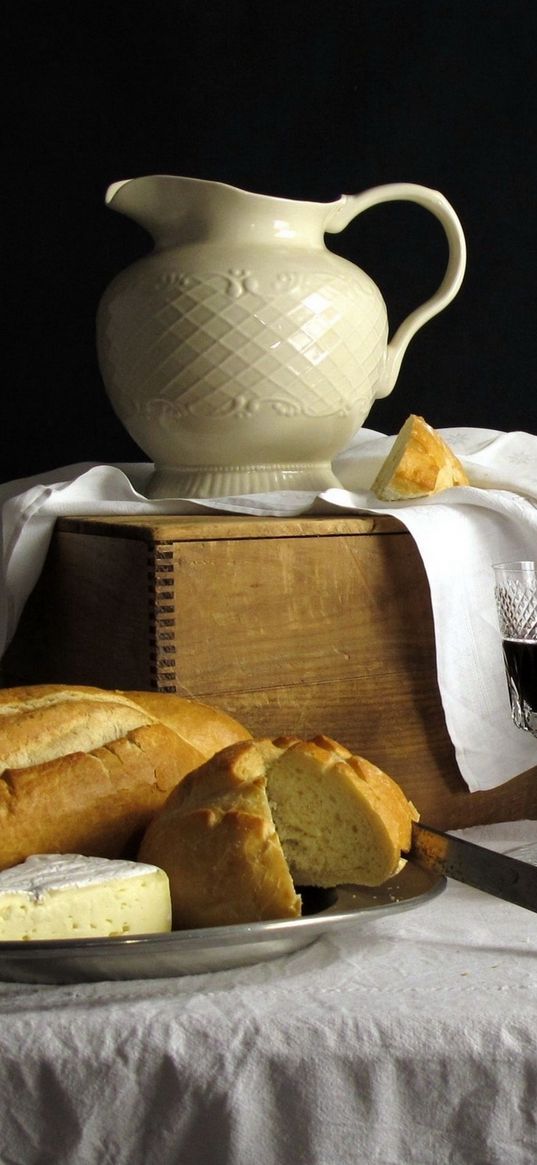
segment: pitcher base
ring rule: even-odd
[[[233,497],[251,494],[261,494],[285,491],[303,491],[319,493],[331,488],[342,488],[341,483],[334,474],[329,463],[311,463],[307,464],[287,464],[237,467],[215,466],[178,468],[170,467],[157,467],[150,479],[147,489],[147,496],[152,499],[174,499]]]

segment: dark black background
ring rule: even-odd
[[[536,169],[536,6],[528,0],[464,0],[325,0],[206,0],[109,4],[16,3],[10,0],[4,77],[6,296],[0,478],[4,481],[81,460],[106,461],[145,459],[111,411],[97,367],[93,324],[99,297],[114,275],[150,247],[144,231],[103,207],[106,186],[117,179],[158,172],[205,177],[280,196],[324,200],[386,182],[410,180],[442,190],[458,212],[468,241],[468,271],[458,298],[413,338],[392,396],[375,404],[366,425],[395,433],[410,411],[423,413],[434,426],[460,425],[537,432],[535,332]],[[439,284],[447,255],[441,227],[423,208],[393,203],[367,212],[328,244],[363,267],[382,288],[392,328]]]

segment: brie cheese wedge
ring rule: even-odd
[[[20,864],[0,872],[0,941],[23,941],[71,939],[171,931],[171,904],[168,878],[164,871],[152,865],[130,861],[70,855],[47,854],[31,856]]]

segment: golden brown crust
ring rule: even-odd
[[[174,693],[167,693],[135,691],[117,693],[140,707],[146,713],[170,727],[187,742],[194,745],[205,758],[211,756],[217,751],[238,740],[251,739],[251,733],[240,723],[224,711],[199,701],[182,697]]]
[[[65,685],[38,685],[34,687],[1,689],[0,693],[0,870],[38,852],[68,852],[107,857],[120,857],[144,828],[172,790],[184,776],[230,740],[249,737],[247,730],[222,712],[167,694],[114,692],[95,688]]]
[[[109,690],[87,685],[41,684],[0,688],[0,714],[4,706],[17,705],[50,699],[54,700],[59,695],[66,698],[70,696],[76,698],[80,695],[88,695],[108,699],[116,693]]]
[[[455,486],[468,485],[469,480],[461,463],[440,435],[422,417],[411,414],[399,433],[389,454],[380,468],[371,488],[373,493],[381,500],[401,500],[431,495]]]
[[[0,771],[4,768],[20,768],[50,761],[71,753],[88,752],[145,724],[154,723],[154,719],[143,712],[141,708],[118,699],[107,701],[86,696],[62,698],[59,694],[52,700],[29,700],[17,706],[4,704],[0,720]]]
[[[331,886],[344,882],[378,885],[398,869],[403,845],[408,843],[415,811],[394,781],[371,764],[325,736],[307,742],[295,737],[243,742],[224,749],[180,782],[148,827],[137,856],[166,870],[170,881],[174,927],[200,927],[296,916],[300,903],[293,886]]]
[[[214,926],[299,916],[301,900],[296,893],[272,819],[265,792],[265,764],[254,742],[231,745],[185,779],[170,796],[163,811],[156,815],[146,831],[138,855],[138,860],[156,864],[166,872],[170,881],[174,928]]]

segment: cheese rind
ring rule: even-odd
[[[156,866],[137,862],[84,857],[80,855],[45,854],[30,857],[22,863],[0,873],[0,941],[25,941],[71,939],[165,932],[171,930],[171,906],[168,876]]]

